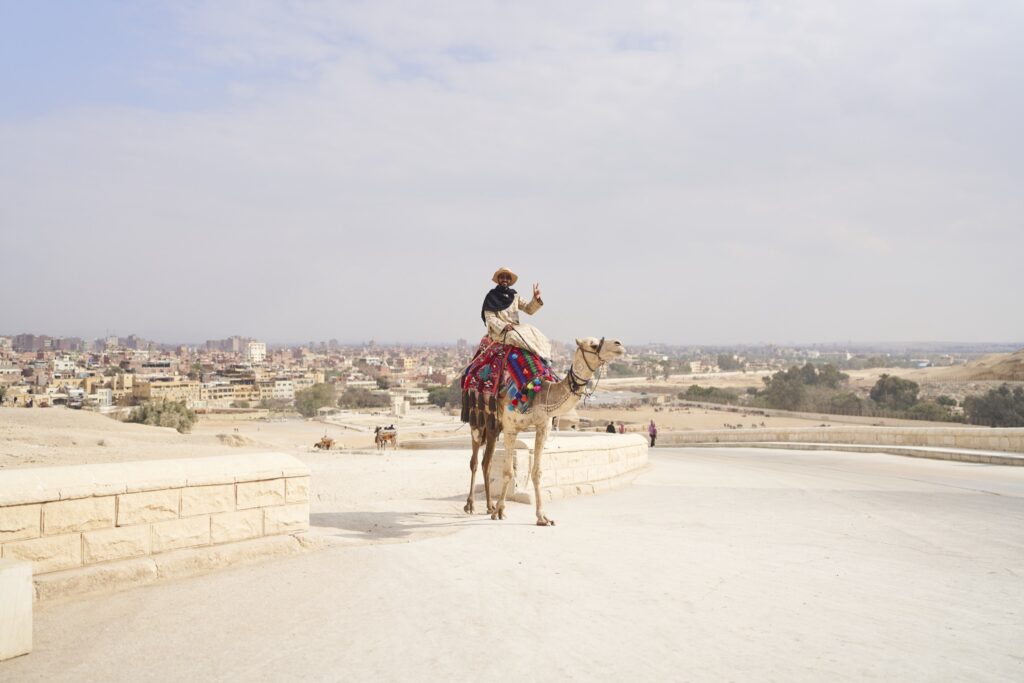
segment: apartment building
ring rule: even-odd
[[[201,401],[201,386],[199,382],[177,377],[169,378],[154,378],[136,381],[132,389],[132,395],[141,400],[156,400],[165,399],[175,401],[185,401],[186,405],[190,407]]]
[[[260,364],[265,362],[267,353],[266,344],[262,342],[251,341],[246,344],[245,355],[246,359],[249,363]]]
[[[295,396],[295,386],[293,380],[289,379],[276,378],[272,380],[266,380],[258,382],[260,400],[265,400],[267,399],[293,401]]]

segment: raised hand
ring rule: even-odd
[[[539,283],[533,283],[533,297],[536,299],[541,299],[541,291]]]

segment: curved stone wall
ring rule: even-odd
[[[541,494],[547,500],[598,493],[628,484],[648,464],[648,450],[647,439],[637,434],[596,434],[561,432],[552,432],[545,443],[542,463]],[[508,497],[518,502],[533,503],[534,489],[530,476],[530,465],[534,442],[533,433],[523,433],[517,441],[514,466],[515,473],[513,488]],[[492,495],[497,496],[500,492],[505,451],[503,442],[498,442],[490,472]]]
[[[664,432],[658,436],[658,445],[680,445],[718,443],[784,442],[949,448],[1024,453],[1024,428],[991,429],[981,428],[960,428],[858,427],[799,428],[773,428]]]
[[[197,569],[229,565],[235,558],[267,551],[279,554],[287,543],[271,543],[260,549],[254,548],[253,541],[309,530],[309,468],[293,456],[272,453],[89,465],[0,470],[0,558],[32,562],[37,594],[41,598],[100,589],[107,583],[140,583]],[[232,546],[249,543],[245,551],[235,551]]]

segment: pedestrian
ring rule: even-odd
[[[652,419],[649,424],[648,431],[650,439],[650,447],[654,447],[656,440],[658,432],[655,422]]]
[[[606,428],[606,432],[611,434],[615,434],[616,433],[616,429],[614,423],[610,420]]]
[[[618,428],[618,433],[620,434],[624,434],[625,430],[624,423],[620,421]]]

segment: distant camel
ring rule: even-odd
[[[525,413],[507,409],[511,402],[507,394],[497,402],[495,420],[482,419],[471,430],[472,437],[471,476],[469,493],[464,510],[468,513],[474,513],[474,491],[479,449],[484,445],[483,474],[488,513],[495,520],[505,519],[505,501],[512,481],[516,438],[521,431],[532,427],[536,433],[531,472],[535,493],[537,526],[554,525],[554,521],[544,515],[540,490],[543,448],[551,426],[552,418],[570,413],[582,398],[587,384],[601,366],[623,355],[626,351],[620,342],[590,337],[576,340],[577,347],[570,370],[562,381],[545,383],[531,400],[532,407]],[[504,462],[502,487],[496,504],[492,506],[489,473],[497,436],[504,431],[506,457]]]
[[[393,449],[396,449],[398,444],[397,437],[397,431],[393,429],[385,429],[379,426],[377,426],[375,430],[375,443],[378,450],[384,450],[390,442]]]

